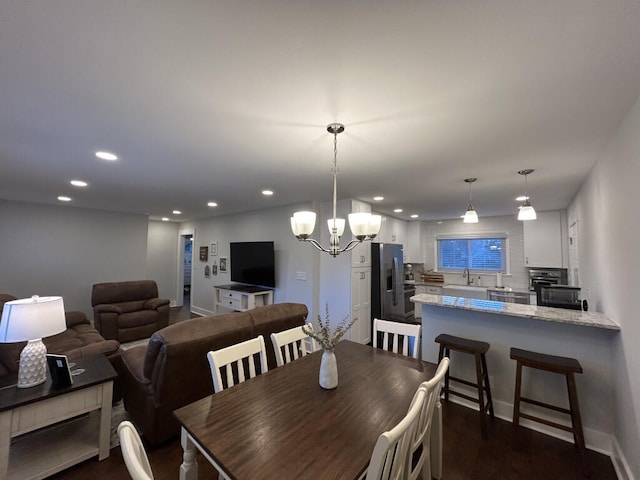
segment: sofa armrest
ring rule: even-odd
[[[84,312],[76,311],[69,311],[65,312],[65,316],[67,328],[72,328],[78,325],[85,324],[90,324],[89,320]]]
[[[170,301],[169,299],[156,298],[152,298],[145,301],[144,306],[145,309],[151,310],[155,310],[162,306],[167,305],[171,302]]]
[[[89,344],[69,350],[64,354],[71,360],[99,354],[103,354],[106,356],[112,355],[120,351],[120,344],[115,340],[104,340],[106,341]]]
[[[116,305],[110,304],[101,304],[94,306],[94,313],[111,313],[122,314],[122,309]]]

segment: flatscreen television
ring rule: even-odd
[[[275,288],[275,266],[274,241],[260,241],[256,242],[230,242],[230,263],[231,281],[249,285]]]

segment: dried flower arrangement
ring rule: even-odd
[[[327,303],[325,308],[326,314],[324,323],[319,313],[318,316],[318,322],[320,327],[318,331],[311,330],[304,326],[302,328],[305,334],[316,340],[325,350],[333,350],[344,335],[352,326],[357,318],[352,319],[351,321],[347,323],[349,316],[347,315],[338,325],[334,330],[331,329],[329,317],[329,308]]]

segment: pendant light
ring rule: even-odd
[[[478,216],[476,211],[472,205],[472,201],[471,184],[477,180],[476,178],[467,178],[463,180],[468,183],[469,187],[469,205],[466,212],[464,216],[463,223],[478,223]]]
[[[343,252],[349,251],[364,241],[369,241],[376,237],[381,227],[381,216],[365,212],[348,214],[349,225],[355,240],[351,240],[344,248],[340,248],[340,238],[344,232],[345,220],[341,218],[336,218],[337,206],[337,176],[338,172],[337,161],[337,135],[345,130],[344,125],[339,123],[332,123],[327,126],[327,132],[334,134],[334,155],[332,172],[333,184],[333,217],[327,221],[330,234],[330,244],[328,248],[323,247],[315,240],[309,237],[315,228],[316,212],[306,211],[295,212],[290,220],[292,232],[299,241],[305,241],[311,243],[316,249],[328,253],[334,257]]]
[[[525,199],[523,203],[519,208],[518,216],[518,220],[523,221],[534,220],[538,219],[535,210],[531,205],[529,200],[527,184],[527,175],[531,174],[535,170],[531,169],[526,169],[517,172],[525,177]]]

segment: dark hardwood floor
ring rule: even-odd
[[[443,406],[444,417],[443,454],[443,480],[569,480],[587,478],[598,480],[613,480],[617,478],[609,457],[589,450],[586,461],[588,476],[583,475],[575,445],[523,428],[519,429],[517,445],[514,439],[511,423],[499,419],[491,420],[487,440],[482,440],[477,412],[449,402]],[[125,479],[129,477],[119,448],[113,448],[109,458],[101,462],[91,459],[50,478],[59,480],[80,480]],[[178,479],[182,453],[179,438],[158,448],[146,448],[156,480]],[[216,479],[218,474],[200,454],[197,458],[200,479]],[[192,317],[187,308],[171,310],[171,323]]]

